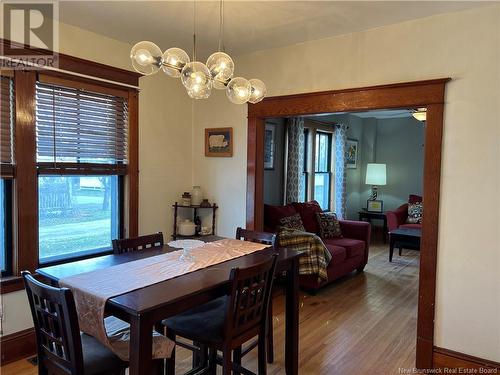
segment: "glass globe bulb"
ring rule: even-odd
[[[251,85],[251,93],[250,97],[248,101],[253,104],[257,103],[263,100],[267,93],[267,90],[265,85],[261,80],[257,79],[250,79],[249,81]]]
[[[162,64],[162,53],[159,47],[155,44],[151,42],[147,41],[141,41],[133,46],[130,53],[130,56],[134,69],[138,72],[145,75],[150,75],[158,72]]]
[[[251,85],[249,81],[244,78],[240,77],[234,77],[228,84],[226,90],[226,94],[230,101],[236,104],[242,104],[246,103],[249,99],[251,94]]]
[[[204,99],[209,97],[211,93],[212,86],[212,82],[210,72],[205,64],[196,61],[194,62],[190,62],[185,65],[181,72],[181,80],[183,84],[187,90],[188,94],[191,98],[198,99]]]
[[[215,52],[208,58],[206,64],[210,72],[213,79],[213,87],[217,89],[224,89],[226,88],[225,84],[233,77],[234,71],[234,62],[230,56],[223,52]]]
[[[175,48],[170,48],[165,51],[163,55],[163,61],[162,70],[168,75],[175,78],[180,77],[182,68],[191,61],[187,53],[183,50],[179,48]]]

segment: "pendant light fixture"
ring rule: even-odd
[[[249,102],[254,104],[260,102],[266,95],[266,86],[260,79],[247,79],[240,77],[233,78],[234,72],[234,63],[232,59],[224,50],[224,13],[223,0],[220,0],[219,9],[219,30],[218,51],[209,56],[205,64],[196,60],[196,1],[193,2],[193,53],[191,61],[187,52],[179,48],[169,48],[163,53],[157,45],[148,41],[141,41],[132,48],[130,55],[132,65],[136,71],[144,75],[151,75],[157,73],[160,69],[169,76],[175,78],[180,78],[190,97],[194,99],[205,99],[210,96],[212,87],[219,90],[226,90],[226,94],[229,100],[236,104],[243,104]]]

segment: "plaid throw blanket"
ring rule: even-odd
[[[330,253],[322,241],[321,238],[313,233],[304,232],[287,228],[281,228],[278,233],[278,238],[279,246],[303,251],[306,253],[299,258],[299,274],[306,275],[317,274],[320,281],[326,281],[328,278],[326,269],[332,257]]]

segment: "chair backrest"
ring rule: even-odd
[[[243,229],[239,226],[236,231],[236,239],[265,244],[271,245],[274,249],[276,245],[276,234],[267,232],[262,232]]]
[[[141,236],[135,238],[117,239],[112,240],[113,250],[115,254],[120,254],[128,252],[136,251],[149,248],[164,247],[164,241],[162,231],[154,234]]]
[[[229,338],[235,338],[253,329],[265,329],[267,314],[272,286],[276,265],[277,254],[275,254],[267,261],[245,268],[236,268],[232,270],[230,275],[231,289],[231,293],[228,299],[225,328],[225,335]]]
[[[83,360],[81,339],[76,309],[72,293],[68,288],[55,288],[44,284],[38,281],[27,271],[23,271],[22,275],[27,293],[35,328],[37,342],[38,364],[43,371],[39,373],[60,374],[69,374],[76,375],[83,374]]]

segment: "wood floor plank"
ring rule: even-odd
[[[398,374],[400,368],[413,368],[415,361],[417,300],[418,296],[418,271],[419,253],[415,251],[405,250],[402,256],[395,255],[392,264],[388,260],[388,245],[371,246],[369,263],[362,274],[354,273],[323,289],[315,296],[301,293],[300,313],[299,374],[336,374],[349,375],[372,374]],[[268,367],[268,374],[273,375],[284,374],[284,299],[279,295],[273,303],[275,342],[275,362]],[[24,360],[1,367],[1,375],[37,375],[36,368]],[[191,361],[188,350],[178,349],[176,373],[180,374],[189,370]],[[243,365],[253,371],[257,370],[257,351],[255,350],[243,359]]]

